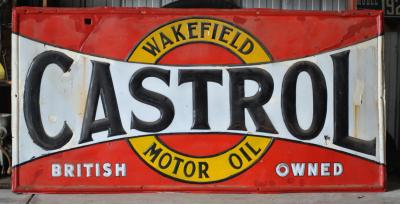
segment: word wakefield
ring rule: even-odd
[[[281,87],[281,112],[287,129],[295,137],[300,140],[311,140],[318,136],[324,126],[327,112],[327,87],[325,77],[319,66],[310,61],[299,61],[292,64],[284,75],[281,85],[276,85],[270,73],[266,70],[256,66],[250,67],[235,67],[224,69],[230,78],[223,83],[223,69],[177,68],[178,81],[171,81],[171,71],[157,66],[142,66],[133,73],[127,86],[132,97],[141,102],[157,108],[160,113],[159,119],[152,121],[145,121],[139,118],[135,113],[131,111],[130,129],[135,129],[142,132],[153,133],[162,131],[170,126],[175,117],[175,109],[179,108],[166,96],[145,88],[142,83],[148,78],[155,78],[161,80],[168,86],[172,83],[176,83],[179,93],[179,86],[186,83],[192,83],[193,125],[185,128],[193,130],[210,130],[208,111],[208,83],[215,83],[221,85],[229,84],[229,98],[220,98],[220,100],[229,100],[230,110],[230,123],[226,130],[247,131],[245,116],[245,111],[247,110],[256,128],[256,132],[279,134],[263,107],[268,104],[276,86]],[[92,134],[108,130],[108,137],[128,134],[122,124],[109,63],[92,60],[92,70],[79,144],[93,141]],[[62,128],[56,136],[49,136],[42,124],[39,99],[43,74],[50,64],[55,64],[64,72],[71,71],[72,58],[59,51],[46,51],[35,57],[29,69],[25,85],[24,102],[23,106],[26,123],[33,141],[42,148],[48,150],[54,150],[62,147],[68,143],[74,134],[66,120]],[[330,55],[333,64],[334,112],[334,126],[333,144],[367,154],[375,155],[375,140],[367,141],[348,137],[348,79],[350,50],[340,52]],[[304,129],[299,124],[296,112],[296,91],[297,79],[301,73],[305,73],[309,76],[312,86],[312,121],[308,128]],[[245,80],[254,81],[258,87],[257,92],[250,96],[245,96]],[[98,99],[102,101],[105,118],[95,119]]]

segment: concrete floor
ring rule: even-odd
[[[159,193],[137,194],[132,194],[94,195],[58,195],[42,194],[38,195],[22,194],[18,195],[12,193],[8,190],[0,190],[0,203],[21,204],[65,204],[94,203],[115,204],[117,203],[128,204],[176,204],[180,203],[201,204],[219,204],[223,203],[236,204],[242,203],[261,204],[274,203],[279,204],[310,203],[331,203],[340,204],[345,203],[354,204],[358,203],[367,204],[381,204],[400,203],[400,190],[398,190],[382,193],[330,193],[286,194],[268,194],[264,195],[256,194],[200,194],[178,193]]]
[[[4,189],[0,190],[0,204],[6,203],[15,204],[75,204],[86,203],[115,204],[119,203],[124,204],[180,204],[178,203],[187,204],[241,204],[245,203],[258,204],[266,204],[270,203],[283,204],[310,203],[327,204],[331,203],[338,204],[346,203],[353,204],[359,203],[366,204],[383,204],[400,203],[400,179],[397,177],[389,179],[388,191],[383,193],[365,193],[361,192],[357,193],[302,193],[280,194],[201,194],[179,193],[151,193],[129,194],[101,194],[79,195],[66,195],[44,194],[14,194],[8,189]]]

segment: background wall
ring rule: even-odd
[[[233,0],[243,8],[268,8],[283,9],[306,10],[321,10],[325,11],[332,10],[345,10],[348,6],[348,0]],[[161,7],[166,4],[167,4],[172,2],[176,0],[62,0],[56,1],[48,0],[48,6],[85,7],[106,6],[119,7]]]

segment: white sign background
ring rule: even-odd
[[[133,73],[140,68],[151,66],[172,71],[169,86],[157,78],[148,78],[142,83],[145,88],[162,94],[171,99],[175,108],[175,116],[170,126],[159,133],[200,132],[229,132],[272,137],[300,141],[288,131],[283,120],[281,108],[281,92],[282,80],[289,67],[299,61],[310,61],[319,66],[325,77],[328,93],[326,122],[318,137],[305,142],[345,152],[384,164],[384,91],[382,75],[382,46],[382,36],[361,43],[340,49],[300,59],[249,66],[194,66],[186,67],[151,65],[125,62],[92,56],[54,47],[13,34],[13,116],[19,116],[13,118],[13,166],[26,162],[32,159],[56,152],[73,148],[121,138],[152,134],[130,129],[131,111],[139,118],[146,121],[153,121],[159,118],[159,111],[155,108],[135,100],[129,93],[129,81]],[[230,120],[229,89],[229,76],[226,68],[255,67],[267,70],[272,76],[274,83],[274,89],[272,97],[268,103],[263,106],[279,134],[269,134],[256,131],[253,121],[246,111],[246,126],[248,131],[228,131]],[[44,73],[41,86],[40,105],[44,127],[49,135],[56,135],[66,120],[74,134],[68,144],[57,150],[47,151],[36,145],[30,137],[25,122],[23,110],[23,97],[26,75],[32,60],[39,54],[48,50],[56,50],[64,53],[74,60],[70,72],[64,73],[53,64],[48,67]],[[93,135],[93,142],[78,144],[80,137],[88,90],[92,69],[91,60],[109,63],[123,127],[128,134],[119,136],[107,137],[107,130]],[[366,140],[377,139],[376,157],[341,147],[333,144],[333,64],[330,55],[341,52],[350,49],[349,66],[349,135]],[[178,86],[178,69],[223,69],[223,85],[208,82],[208,109],[210,130],[191,130],[192,122],[192,83],[186,83]],[[310,77],[306,74],[301,72],[297,84],[297,116],[301,127],[307,129],[311,122],[313,112],[312,107],[313,100]],[[259,86],[253,81],[246,81],[245,86],[246,96],[253,96]],[[104,116],[103,110],[99,101],[96,119]],[[355,105],[359,105],[358,122],[355,124]],[[326,141],[325,136],[331,138]]]

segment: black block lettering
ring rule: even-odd
[[[29,68],[25,84],[23,108],[26,124],[30,135],[34,143],[46,150],[54,150],[62,147],[69,142],[73,134],[73,133],[65,120],[63,127],[57,135],[53,136],[49,136],[44,129],[41,117],[40,108],[40,90],[42,78],[45,70],[51,64],[56,64],[64,73],[68,71],[74,60],[63,53],[56,51],[45,51],[34,58]]]
[[[108,130],[108,136],[122,135],[126,133],[122,126],[117,102],[115,94],[114,88],[108,63],[100,62],[96,61],[92,61],[93,66],[92,73],[86,105],[81,134],[79,144],[87,142],[93,141],[92,134],[103,131]],[[105,118],[101,119],[95,120],[97,110],[97,106],[100,96],[103,107]]]
[[[207,82],[214,82],[222,85],[222,70],[200,70],[193,69],[189,70],[179,70],[179,85],[184,84],[182,83],[192,82],[193,106],[193,122],[192,129],[210,129],[208,122],[208,97]]]
[[[257,131],[261,132],[272,133],[277,134],[278,133],[269,118],[262,106],[267,103],[270,99],[272,95],[274,87],[273,79],[269,73],[265,70],[258,68],[245,68],[241,69],[228,69],[230,77],[230,89],[231,121],[228,130],[247,130],[245,126],[245,109],[247,109],[257,129]],[[244,84],[245,80],[251,80],[257,82],[259,89],[257,93],[253,96],[249,97],[245,97]]]
[[[290,67],[284,77],[282,87],[282,95],[281,102],[283,118],[286,125],[290,133],[295,137],[302,140],[309,140],[314,138],[318,136],[322,129],[325,123],[327,108],[327,93],[326,82],[323,74],[319,67],[315,64],[311,62],[306,61],[302,61],[296,63]],[[310,76],[312,84],[313,100],[313,115],[312,122],[309,128],[305,130],[301,128],[298,122],[296,110],[296,89],[297,81],[298,77],[301,72],[306,72]]]
[[[349,126],[348,128],[349,120],[349,90],[349,57],[350,51],[346,51],[331,55],[333,63],[334,79],[334,134],[333,143],[337,145],[363,153],[371,155],[376,155],[376,138],[370,141],[366,141],[361,139],[349,136]]]
[[[134,113],[132,112],[131,128],[146,132],[157,132],[162,130],[168,127],[171,123],[175,115],[174,108],[173,104],[170,99],[160,94],[146,89],[142,86],[142,82],[148,77],[155,77],[160,79],[168,85],[169,85],[170,75],[170,71],[157,68],[147,67],[139,70],[134,73],[130,81],[129,85],[129,89],[132,96],[137,100],[146,104],[156,107],[160,112],[160,118],[153,122],[149,122],[143,121],[136,117]]]

